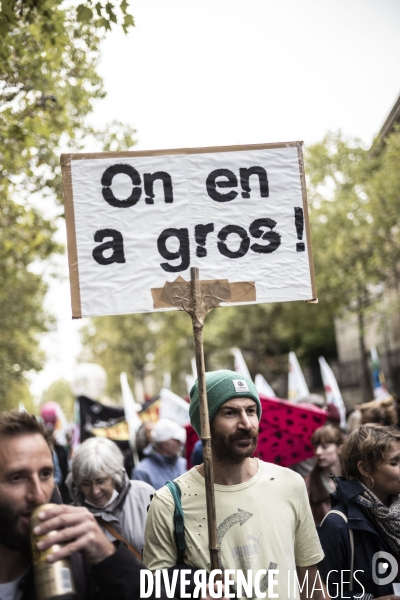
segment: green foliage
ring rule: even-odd
[[[15,405],[17,390],[23,390],[25,371],[41,369],[44,359],[38,348],[38,335],[50,328],[51,320],[42,308],[46,289],[37,266],[62,248],[54,241],[55,226],[54,220],[46,219],[38,206],[54,205],[54,199],[62,203],[61,171],[59,161],[62,146],[75,151],[81,149],[88,135],[101,140],[105,149],[126,149],[133,146],[133,130],[114,122],[103,131],[97,132],[85,125],[85,119],[92,109],[92,101],[103,96],[102,82],[97,73],[99,37],[98,30],[100,17],[115,22],[113,6],[99,4],[96,17],[91,19],[88,12],[80,10],[80,23],[75,8],[65,8],[56,0],[2,0],[0,14],[0,188],[2,200],[0,214],[0,313],[2,320],[2,334],[0,338],[0,409]],[[127,5],[124,1],[117,11],[127,18]]]
[[[62,0],[2,0],[0,7],[0,36],[3,37],[14,33],[19,27],[22,22],[29,24],[40,22],[43,26],[43,34],[53,43],[55,38],[49,37],[49,31],[54,23],[54,10],[59,10],[62,4]],[[88,2],[77,5],[75,9],[71,9],[73,20],[83,26],[87,25],[96,29],[110,30],[113,24],[120,24],[125,32],[134,24],[133,16],[128,11],[128,0],[123,0],[119,3],[115,2],[104,2],[88,0]]]
[[[19,380],[13,380],[9,382],[6,396],[1,398],[0,405],[0,410],[20,409],[21,403],[25,410],[33,414],[37,414],[37,408],[34,403],[34,400],[30,392],[28,383],[26,379],[22,378]]]
[[[32,272],[29,268],[34,261],[47,258],[57,247],[51,237],[54,230],[50,223],[42,218],[35,210],[27,209],[5,197],[0,215],[0,227],[2,231],[0,246],[0,313],[2,317],[2,333],[0,337],[0,408],[15,406],[15,393],[11,393],[11,388],[17,384],[22,384],[24,372],[33,369],[39,370],[43,356],[38,352],[36,336],[49,327],[49,319],[42,310],[42,303],[45,287],[39,275]]]
[[[398,126],[386,140],[383,148],[379,154],[371,157],[365,185],[366,193],[370,201],[370,211],[372,219],[371,236],[376,252],[375,260],[380,273],[381,280],[399,291],[400,275],[399,269],[400,261],[400,227],[399,223],[400,205],[400,171],[399,167],[400,149],[400,127]]]
[[[336,312],[342,308],[347,307],[356,299],[364,300],[369,294],[369,286],[380,281],[380,273],[375,250],[370,238],[373,220],[370,208],[370,201],[365,191],[365,181],[367,154],[357,141],[349,142],[343,139],[340,134],[329,134],[322,143],[309,148],[306,155],[309,174],[309,186],[308,191],[311,213],[314,256],[318,292],[320,297],[331,304]]]
[[[204,346],[206,369],[233,368],[233,357],[230,350],[233,346],[240,346],[252,375],[262,373],[271,383],[277,381],[281,394],[285,394],[285,388],[279,380],[287,371],[287,354],[292,348],[300,351],[299,356],[304,358],[306,363],[322,354],[328,357],[334,353],[334,335],[331,315],[314,305],[289,303],[215,308],[206,318],[204,329]],[[164,373],[170,372],[172,381],[172,389],[183,396],[187,393],[184,375],[191,373],[191,360],[194,356],[194,346],[191,320],[188,315],[180,311],[171,312],[94,318],[84,331],[85,360],[91,360],[100,364],[106,369],[109,381],[108,392],[113,399],[120,395],[119,374],[125,370],[131,378],[142,380],[149,372],[153,375],[156,387],[161,388]],[[305,326],[305,322],[313,322],[317,327]]]
[[[183,377],[190,367],[190,361],[193,354],[193,341],[191,335],[191,320],[186,314],[172,312],[164,313],[114,316],[93,318],[83,333],[83,343],[85,350],[84,358],[102,365],[106,370],[108,377],[108,393],[115,400],[120,394],[120,383],[119,378],[122,371],[127,372],[128,376],[141,380],[151,371],[157,386],[161,388],[164,372],[171,372],[174,386],[180,389],[181,393],[185,393],[184,381]]]
[[[48,389],[43,392],[41,403],[42,404],[49,401],[58,403],[61,407],[68,421],[73,421],[74,417],[74,406],[75,398],[68,382],[62,379],[53,382]]]
[[[345,140],[338,134],[329,134],[322,143],[309,148],[307,155],[310,172],[309,196],[311,200],[311,214],[313,226],[313,242],[319,297],[327,301],[331,308],[332,316],[341,312],[353,311],[357,313],[359,342],[363,373],[361,384],[364,400],[368,400],[372,393],[365,338],[365,320],[366,314],[377,310],[382,283],[399,290],[400,235],[398,222],[400,189],[400,179],[398,165],[400,154],[400,136],[398,130],[393,132],[377,152],[374,147],[368,153],[357,141]]]

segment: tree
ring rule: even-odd
[[[132,315],[111,316],[92,318],[89,326],[83,330],[84,359],[98,363],[105,368],[108,378],[108,393],[114,399],[120,396],[121,391],[119,378],[122,371],[127,373],[132,382],[132,377],[143,380],[146,373],[146,368],[156,350],[157,340],[156,332],[158,332],[157,315],[146,314]]]
[[[30,270],[30,266],[35,260],[47,258],[58,247],[51,239],[53,228],[37,211],[26,209],[20,205],[9,200],[3,208],[0,218],[2,233],[0,248],[0,308],[2,332],[0,338],[0,406],[4,408],[16,406],[20,398],[16,397],[16,391],[20,389],[24,371],[41,368],[41,354],[38,350],[36,336],[49,327],[49,319],[41,308],[45,287],[39,276]]]
[[[128,128],[122,133],[115,123],[106,137],[104,132],[96,132],[85,126],[86,116],[91,112],[93,99],[103,96],[102,82],[96,71],[99,59],[99,28],[109,27],[117,18],[112,3],[94,5],[95,13],[89,14],[90,2],[75,9],[63,7],[61,2],[46,0],[2,0],[0,12],[0,187],[2,197],[2,209],[0,213],[0,314],[2,318],[2,334],[0,338],[0,408],[16,406],[16,389],[21,389],[26,371],[41,369],[43,357],[38,349],[37,335],[48,329],[51,321],[42,308],[46,287],[37,269],[38,262],[47,260],[52,253],[62,249],[54,240],[55,227],[53,219],[45,218],[39,205],[44,206],[62,199],[59,157],[62,147],[79,150],[88,135],[97,136],[105,142],[105,148],[118,144],[121,149],[133,146],[132,129]],[[132,18],[128,16],[126,2],[121,2],[120,10],[125,28],[132,24]]]
[[[374,152],[370,153],[368,162],[365,166],[366,174],[366,181],[365,190],[370,203],[370,211],[372,219],[371,233],[373,234],[373,245],[376,249],[376,259],[382,281],[389,286],[395,288],[398,294],[400,290],[400,229],[399,225],[400,203],[400,173],[399,169],[400,147],[400,128],[398,125],[393,132],[389,135],[379,153]]]
[[[42,393],[41,404],[49,401],[58,403],[62,409],[66,417],[67,421],[74,421],[74,408],[75,398],[71,389],[70,384],[66,381],[62,379],[55,381]]]
[[[3,0],[1,5],[0,16],[0,33],[2,37],[13,33],[19,26],[22,20],[28,23],[39,22],[46,26],[46,20],[49,20],[48,28],[45,27],[44,33],[49,37],[49,31],[52,25],[51,19],[49,19],[55,6],[58,8],[62,4],[61,0],[56,1],[42,0]],[[77,5],[73,12],[74,21],[83,24],[89,24],[97,29],[102,28],[110,30],[113,23],[119,23],[125,32],[134,24],[133,16],[128,11],[128,4],[127,0],[122,0],[117,6],[115,2],[105,1],[107,2],[87,0],[87,2]],[[7,49],[3,49],[4,57],[8,57]]]
[[[370,243],[374,220],[371,212],[370,199],[365,190],[371,165],[366,151],[357,140],[346,140],[339,134],[329,134],[322,143],[309,148],[307,153],[310,177],[309,191],[312,206],[311,210],[313,226],[313,242],[316,248],[315,259],[318,286],[332,307],[332,316],[341,314],[345,311],[353,311],[357,313],[359,340],[363,372],[363,398],[368,401],[372,395],[367,350],[365,342],[365,316],[373,298],[373,286],[380,283],[382,276],[379,264],[379,249]]]

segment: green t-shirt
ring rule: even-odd
[[[297,566],[307,567],[318,563],[324,557],[315,528],[303,479],[291,470],[255,459],[259,461],[257,473],[247,482],[233,486],[215,485],[215,498],[219,545],[221,550],[221,561],[224,569],[242,570],[246,574],[247,570],[252,570],[254,578],[256,572],[262,569],[279,569],[273,578],[279,583],[272,589],[283,600],[293,596],[294,574]],[[182,505],[185,521],[185,538],[187,546],[184,557],[185,564],[210,571],[210,566],[204,478],[194,468],[177,479],[182,493]],[[169,489],[165,486],[158,490],[151,503],[146,524],[143,562],[151,570],[166,569],[176,565],[177,555],[173,523],[174,501]],[[259,584],[262,591],[267,591],[267,575]]]

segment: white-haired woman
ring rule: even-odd
[[[129,481],[124,466],[124,461],[122,453],[114,442],[105,438],[89,438],[74,452],[69,483],[69,487],[73,503],[78,506],[85,506],[97,518],[110,539],[118,537],[109,532],[114,530],[126,540],[136,550],[141,553],[144,540],[144,531],[148,508],[151,498],[155,491],[153,487],[146,482],[138,481]]]

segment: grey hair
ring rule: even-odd
[[[122,453],[118,447],[113,441],[106,438],[98,438],[94,437],[87,440],[80,445],[73,455],[71,469],[73,482],[79,488],[81,484],[84,480],[94,478],[104,474],[111,477],[117,486],[122,483],[124,468],[124,458]]]

